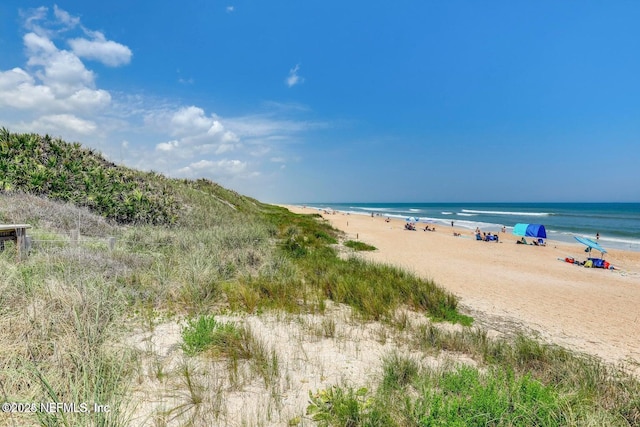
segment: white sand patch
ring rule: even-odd
[[[475,363],[462,355],[443,353],[437,356],[411,350],[410,337],[398,329],[378,322],[363,322],[354,318],[350,308],[328,302],[324,315],[271,313],[260,315],[216,316],[217,320],[246,326],[263,345],[268,354],[276,354],[277,375],[268,381],[253,369],[250,361],[240,361],[235,369],[229,367],[229,360],[215,360],[205,355],[190,357],[184,355],[181,348],[180,326],[176,322],[160,324],[152,331],[131,336],[130,344],[140,351],[142,361],[133,398],[139,404],[130,424],[141,426],[178,425],[188,420],[197,425],[224,425],[229,426],[252,425],[278,426],[287,425],[292,419],[299,419],[309,426],[310,420],[304,416],[309,399],[309,393],[339,385],[355,388],[366,387],[371,390],[381,377],[382,358],[394,352],[411,357],[423,365],[435,368],[443,363]],[[417,312],[397,312],[396,317],[407,323],[407,331],[428,320]],[[189,387],[185,378],[187,370],[190,374],[192,383]]]

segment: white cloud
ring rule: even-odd
[[[111,95],[105,90],[95,88],[95,74],[85,66],[79,57],[73,52],[61,49],[56,46],[53,39],[63,33],[80,25],[79,20],[56,6],[53,19],[48,20],[48,8],[33,9],[24,19],[25,28],[32,30],[22,37],[27,57],[26,68],[16,67],[10,70],[0,72],[0,108],[5,107],[22,111],[23,123],[47,124],[47,117],[83,117],[108,107],[111,102]],[[74,129],[86,129],[87,125],[75,123],[69,126]],[[84,123],[92,123],[96,125],[94,120],[84,119]],[[43,120],[37,119],[42,114]],[[34,132],[42,129],[34,128]]]
[[[170,119],[171,131],[172,135],[192,135],[210,131],[212,127],[216,126],[215,121],[211,118],[205,116],[203,109],[193,106],[189,106],[180,109],[174,113]]]
[[[226,8],[226,12],[230,13],[234,12],[235,8],[234,6],[227,6]]]
[[[165,110],[149,113],[145,119],[148,126],[156,128],[173,136],[174,140],[160,143],[155,146],[156,151],[166,152],[171,151],[183,158],[214,153],[219,154],[233,151],[241,147],[241,140],[235,133],[227,129],[220,118],[216,114],[207,115],[202,108],[193,106],[179,108],[175,110]]]
[[[58,19],[59,23],[63,25],[68,29],[74,28],[80,24],[80,18],[74,17],[67,12],[61,9],[56,5],[54,5],[54,16]]]
[[[73,53],[79,57],[98,61],[108,66],[115,67],[127,64],[131,61],[132,54],[131,50],[126,46],[110,40],[106,40],[103,34],[99,32],[91,32],[93,37],[91,40],[84,38],[77,38],[69,40],[69,45],[71,46]]]
[[[304,83],[304,79],[300,76],[298,74],[299,68],[300,70],[300,66],[298,63],[294,68],[290,70],[289,75],[286,80],[286,85],[287,83],[288,87],[292,87],[298,84]]]
[[[92,121],[83,119],[71,114],[59,114],[55,115],[46,115],[40,117],[28,125],[28,127],[41,129],[45,129],[48,133],[55,134],[66,133],[70,132],[76,134],[85,135],[89,135],[95,132],[97,128],[96,124]]]
[[[167,152],[175,150],[180,145],[178,141],[174,140],[172,141],[160,143],[155,146],[156,150],[163,151]]]
[[[0,107],[5,107],[37,113],[74,112],[81,114],[108,106],[112,100],[109,93],[103,90],[97,90],[79,85],[75,88],[73,82],[65,83],[65,76],[74,74],[63,69],[51,70],[46,77],[49,84],[40,84],[33,75],[20,68],[15,68],[4,72],[0,72]]]
[[[236,159],[224,159],[216,161],[203,159],[196,162],[192,162],[187,166],[179,169],[178,173],[183,176],[187,177],[202,176],[203,173],[218,178],[232,178],[243,177],[247,168],[247,163]],[[248,175],[255,174],[253,172]]]

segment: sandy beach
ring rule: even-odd
[[[605,257],[615,269],[587,268],[564,262],[565,257],[573,257],[577,260],[586,260],[587,255],[580,244],[569,244],[549,240],[545,247],[516,244],[517,237],[507,233],[500,233],[500,243],[477,241],[469,230],[450,227],[437,227],[435,232],[423,231],[424,224],[417,224],[418,231],[406,231],[402,220],[387,220],[380,216],[351,215],[337,212],[323,215],[333,226],[345,232],[348,239],[359,240],[375,246],[378,250],[362,254],[369,260],[397,265],[435,282],[458,296],[461,309],[473,315],[477,324],[500,333],[514,329],[523,329],[538,335],[542,340],[602,358],[606,362],[623,364],[631,371],[640,373],[640,252],[610,250]],[[295,206],[285,206],[295,213],[318,213],[318,209]]]

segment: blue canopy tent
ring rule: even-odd
[[[517,236],[525,236],[530,237],[543,238],[543,239],[547,237],[546,232],[544,225],[540,224],[525,224],[519,223],[514,226],[512,233]]]

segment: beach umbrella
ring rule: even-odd
[[[587,246],[588,247],[584,250],[590,254],[592,249],[595,249],[601,252],[602,256],[603,255],[608,252],[607,251],[597,243],[589,239],[581,237],[574,236],[575,239],[579,242]]]
[[[418,222],[418,219],[413,217],[408,217],[407,219],[406,217],[406,222]]]

